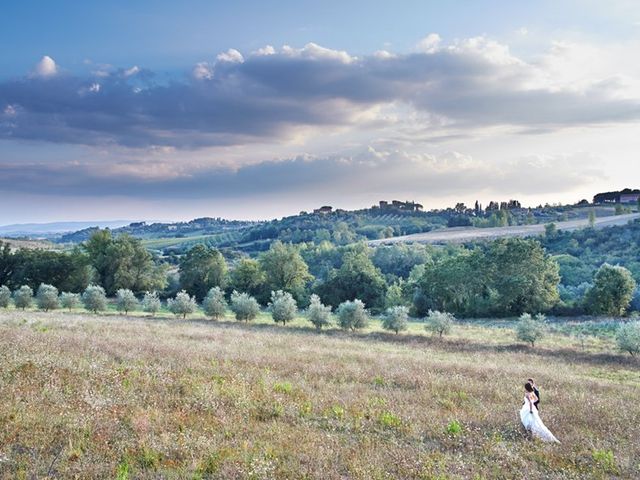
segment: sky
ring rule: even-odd
[[[0,34],[0,220],[0,224],[92,220],[184,220],[204,216],[249,219],[277,218],[326,205],[349,209],[368,207],[382,199],[417,200],[430,210],[465,202],[517,199],[524,204],[573,203],[601,191],[640,187],[640,80],[640,7],[636,0],[468,1],[233,1],[25,1],[3,4]]]

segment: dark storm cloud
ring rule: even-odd
[[[131,69],[80,77],[57,72],[5,81],[0,84],[0,138],[92,145],[119,145],[129,147],[169,146],[180,148],[196,148],[284,139],[293,128],[301,126],[334,126],[355,124],[357,115],[372,107],[397,102],[409,105],[420,111],[441,116],[463,129],[477,126],[510,125],[533,131],[576,125],[634,121],[640,119],[640,105],[637,100],[620,99],[611,95],[617,86],[603,81],[581,92],[535,85],[535,67],[510,56],[479,48],[448,47],[417,54],[355,57],[311,44],[297,50],[289,48],[267,55],[250,55],[245,59],[237,52],[225,54],[214,65],[201,64],[195,77],[178,81],[160,81],[149,71]]]

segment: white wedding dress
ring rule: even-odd
[[[535,405],[531,405],[532,412],[531,412],[528,398],[525,395],[524,404],[520,411],[520,418],[523,425],[532,435],[534,437],[546,442],[551,442],[560,443],[557,439],[545,425],[540,418],[538,411]]]

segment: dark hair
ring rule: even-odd
[[[528,392],[533,392],[533,388],[531,384],[532,383],[527,382],[526,384],[525,382],[525,390]]]
[[[532,384],[535,383],[534,380],[535,379],[529,378],[528,377],[527,381]]]

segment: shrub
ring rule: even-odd
[[[37,301],[38,308],[45,311],[53,310],[59,308],[59,304],[58,289],[52,285],[41,283],[37,291],[36,297]]]
[[[276,323],[281,322],[286,326],[286,322],[294,319],[297,313],[297,303],[291,294],[281,290],[271,291],[271,301],[269,305],[273,319]]]
[[[640,353],[640,321],[633,321],[620,326],[617,332],[616,337],[617,346],[621,350],[629,353],[633,356]]]
[[[104,288],[100,286],[96,285],[89,285],[85,290],[82,295],[82,301],[86,309],[95,313],[106,310],[107,304],[106,294]]]
[[[139,305],[139,302],[132,291],[128,289],[119,289],[116,293],[116,303],[118,311],[123,312],[127,315],[129,311],[135,310]]]
[[[448,423],[448,424],[446,428],[446,431],[449,435],[456,436],[462,433],[462,426],[457,420],[453,420]]]
[[[537,314],[535,317],[527,313],[523,313],[520,317],[516,327],[516,333],[517,339],[529,343],[534,347],[536,342],[544,336],[544,325],[546,318],[543,314]]]
[[[33,290],[29,286],[23,285],[19,289],[15,291],[13,295],[14,301],[16,308],[20,308],[24,310],[32,305],[33,299]]]
[[[62,307],[67,309],[70,311],[75,308],[76,308],[80,305],[81,301],[80,295],[76,293],[63,292],[60,296],[60,303]]]
[[[8,308],[11,298],[11,292],[9,288],[3,285],[4,286],[0,286],[0,308]]]
[[[337,309],[338,323],[342,329],[355,331],[357,329],[365,328],[368,324],[369,316],[364,303],[357,299],[355,300],[342,302]]]
[[[324,326],[328,326],[330,323],[331,307],[322,304],[319,295],[313,294],[310,298],[310,303],[306,311],[306,317],[316,328],[319,332]]]
[[[210,289],[203,301],[202,306],[205,314],[216,320],[224,317],[227,307],[227,303],[224,296],[224,292],[217,286]]]
[[[393,331],[397,334],[401,331],[407,330],[408,322],[409,308],[402,306],[396,306],[388,308],[382,320],[382,325],[384,329]]]
[[[235,290],[231,296],[231,309],[234,313],[237,320],[242,320],[247,321],[252,320],[259,314],[259,305],[256,299],[246,293],[239,293]]]
[[[182,290],[176,294],[175,299],[168,299],[168,307],[171,312],[177,316],[181,315],[184,320],[187,315],[195,312],[197,308],[197,304],[195,298],[190,296],[186,291]]]
[[[142,302],[142,306],[144,312],[150,313],[153,317],[160,310],[161,306],[161,302],[156,291],[153,292],[146,292],[144,296]]]
[[[441,337],[446,334],[450,333],[454,323],[455,319],[454,315],[450,313],[430,310],[427,317],[427,324],[425,327],[426,330],[432,332],[434,335],[437,334]]]

